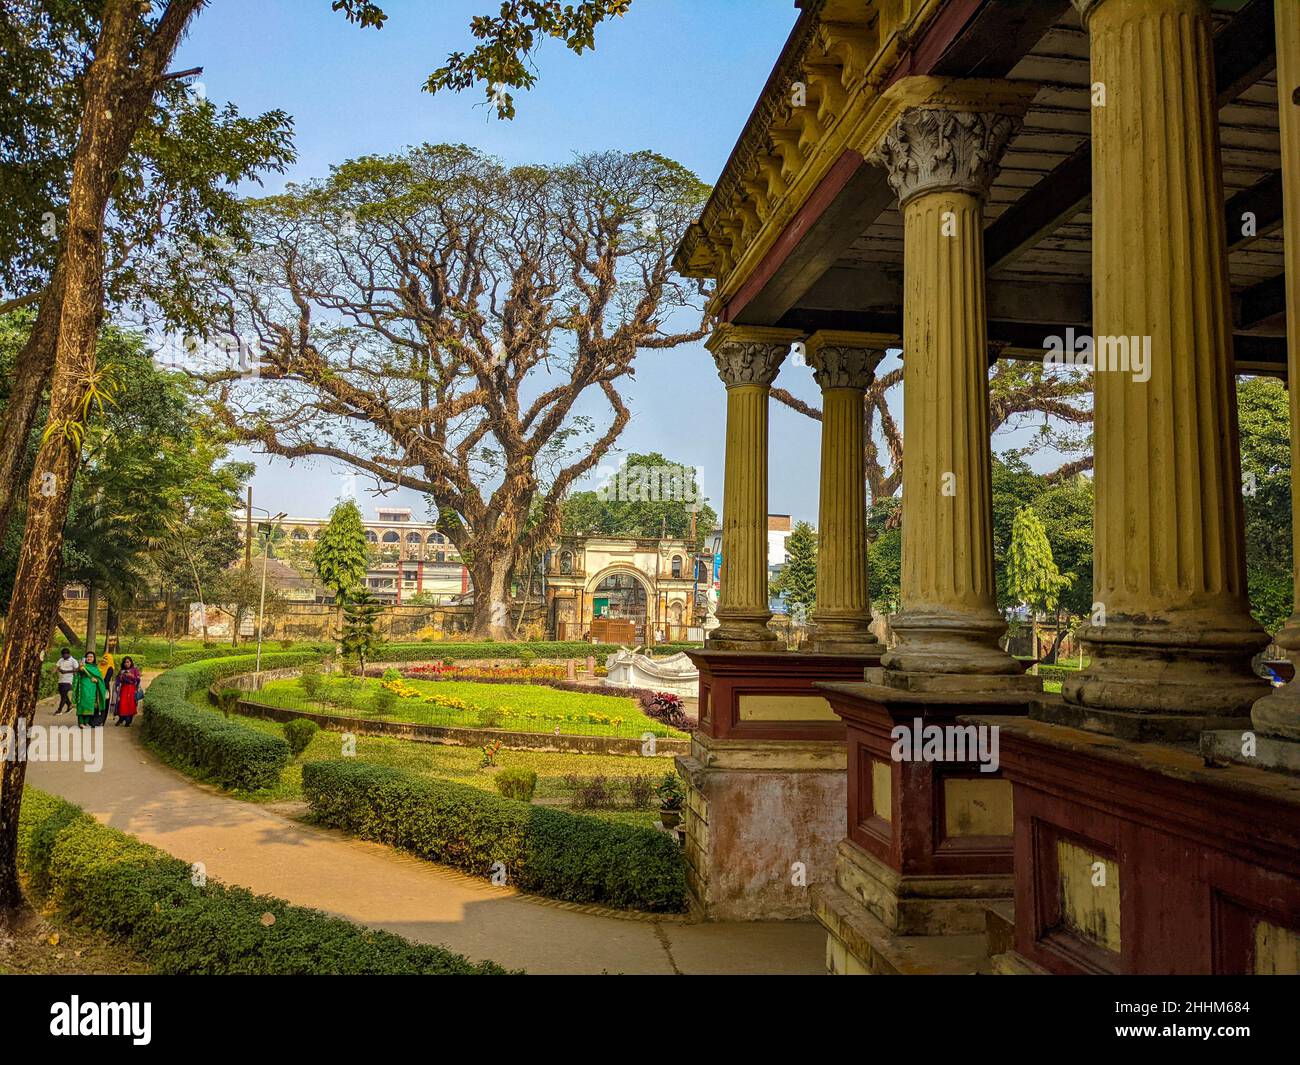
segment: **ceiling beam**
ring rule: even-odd
[[[1235,329],[1246,330],[1254,328],[1276,316],[1286,314],[1286,304],[1285,273],[1259,282],[1235,295],[1233,299],[1233,320]]]
[[[1282,174],[1280,170],[1269,175],[1254,185],[1233,195],[1225,205],[1226,224],[1229,252],[1246,244],[1252,240],[1281,226],[1283,213]],[[1253,216],[1253,231],[1249,236],[1244,232],[1246,215]]]
[[[1091,144],[1085,143],[1010,207],[985,231],[986,268],[991,271],[1013,260],[1089,205],[1091,192]],[[1235,100],[1275,66],[1273,0],[1250,0],[1214,39],[1214,58],[1218,104],[1220,108]],[[1228,231],[1240,233],[1240,220]]]

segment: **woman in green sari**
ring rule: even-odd
[[[79,725],[89,726],[98,713],[106,706],[107,690],[103,674],[97,662],[95,653],[91,651],[86,653],[84,661],[77,672],[74,687],[74,701]]]

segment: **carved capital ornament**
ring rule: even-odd
[[[807,361],[813,370],[815,381],[821,389],[850,388],[865,390],[872,382],[876,367],[884,356],[888,341],[873,338],[868,335],[834,331],[820,331],[809,338],[806,344]]]
[[[923,107],[914,107],[906,110],[885,134],[870,157],[870,161],[886,168],[889,182],[898,197],[901,208],[920,194],[936,191],[957,191],[969,193],[983,200],[998,171],[1002,153],[1019,124],[1018,118],[1005,114]]]
[[[707,345],[713,356],[720,378],[728,388],[749,385],[768,387],[776,377],[782,363],[792,344],[800,336],[797,332],[770,328],[723,325],[716,330]]]

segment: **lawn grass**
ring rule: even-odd
[[[613,787],[620,807],[584,809],[579,812],[607,820],[649,827],[658,820],[657,808],[631,810],[626,780],[640,774],[650,775],[657,781],[674,768],[672,755],[650,757],[559,752],[537,752],[503,749],[497,757],[499,767],[517,766],[534,770],[538,776],[534,801],[572,810],[577,789],[564,779],[571,774],[580,780],[604,775]],[[360,760],[403,769],[425,776],[451,780],[496,793],[494,774],[480,769],[482,754],[479,748],[417,742],[400,739],[359,735],[355,737],[355,756]],[[343,734],[321,729],[300,757],[290,762],[276,788],[232,792],[239,799],[261,803],[302,801],[301,764],[309,761],[335,759],[342,754]],[[274,735],[284,735],[281,723],[251,717],[241,719],[246,726]],[[206,692],[199,691],[189,697],[197,705],[219,712],[209,706]]]
[[[636,700],[621,696],[559,690],[541,685],[403,679],[386,688],[380,680],[351,677],[321,677],[318,697],[310,699],[297,679],[270,680],[256,694],[257,701],[278,707],[330,714],[448,727],[473,727],[539,733],[640,738],[648,733],[661,737],[684,738],[684,734],[646,715]]]

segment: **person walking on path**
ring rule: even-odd
[[[89,727],[106,704],[107,693],[102,671],[96,660],[95,652],[89,651],[76,675],[76,690],[73,698],[77,709],[78,725]]]
[[[91,724],[97,726],[104,725],[109,715],[114,712],[117,692],[116,682],[117,668],[114,655],[107,649],[100,663],[103,676],[106,696],[104,704],[97,713]]]
[[[129,728],[137,711],[137,703],[141,674],[130,656],[125,656],[122,661],[120,670],[117,676],[115,697],[116,703],[116,725],[124,725]]]
[[[63,647],[59,657],[54,664],[56,672],[59,697],[59,703],[55,715],[72,711],[72,704],[70,698],[75,677],[80,667],[80,662],[72,655],[68,647]]]

